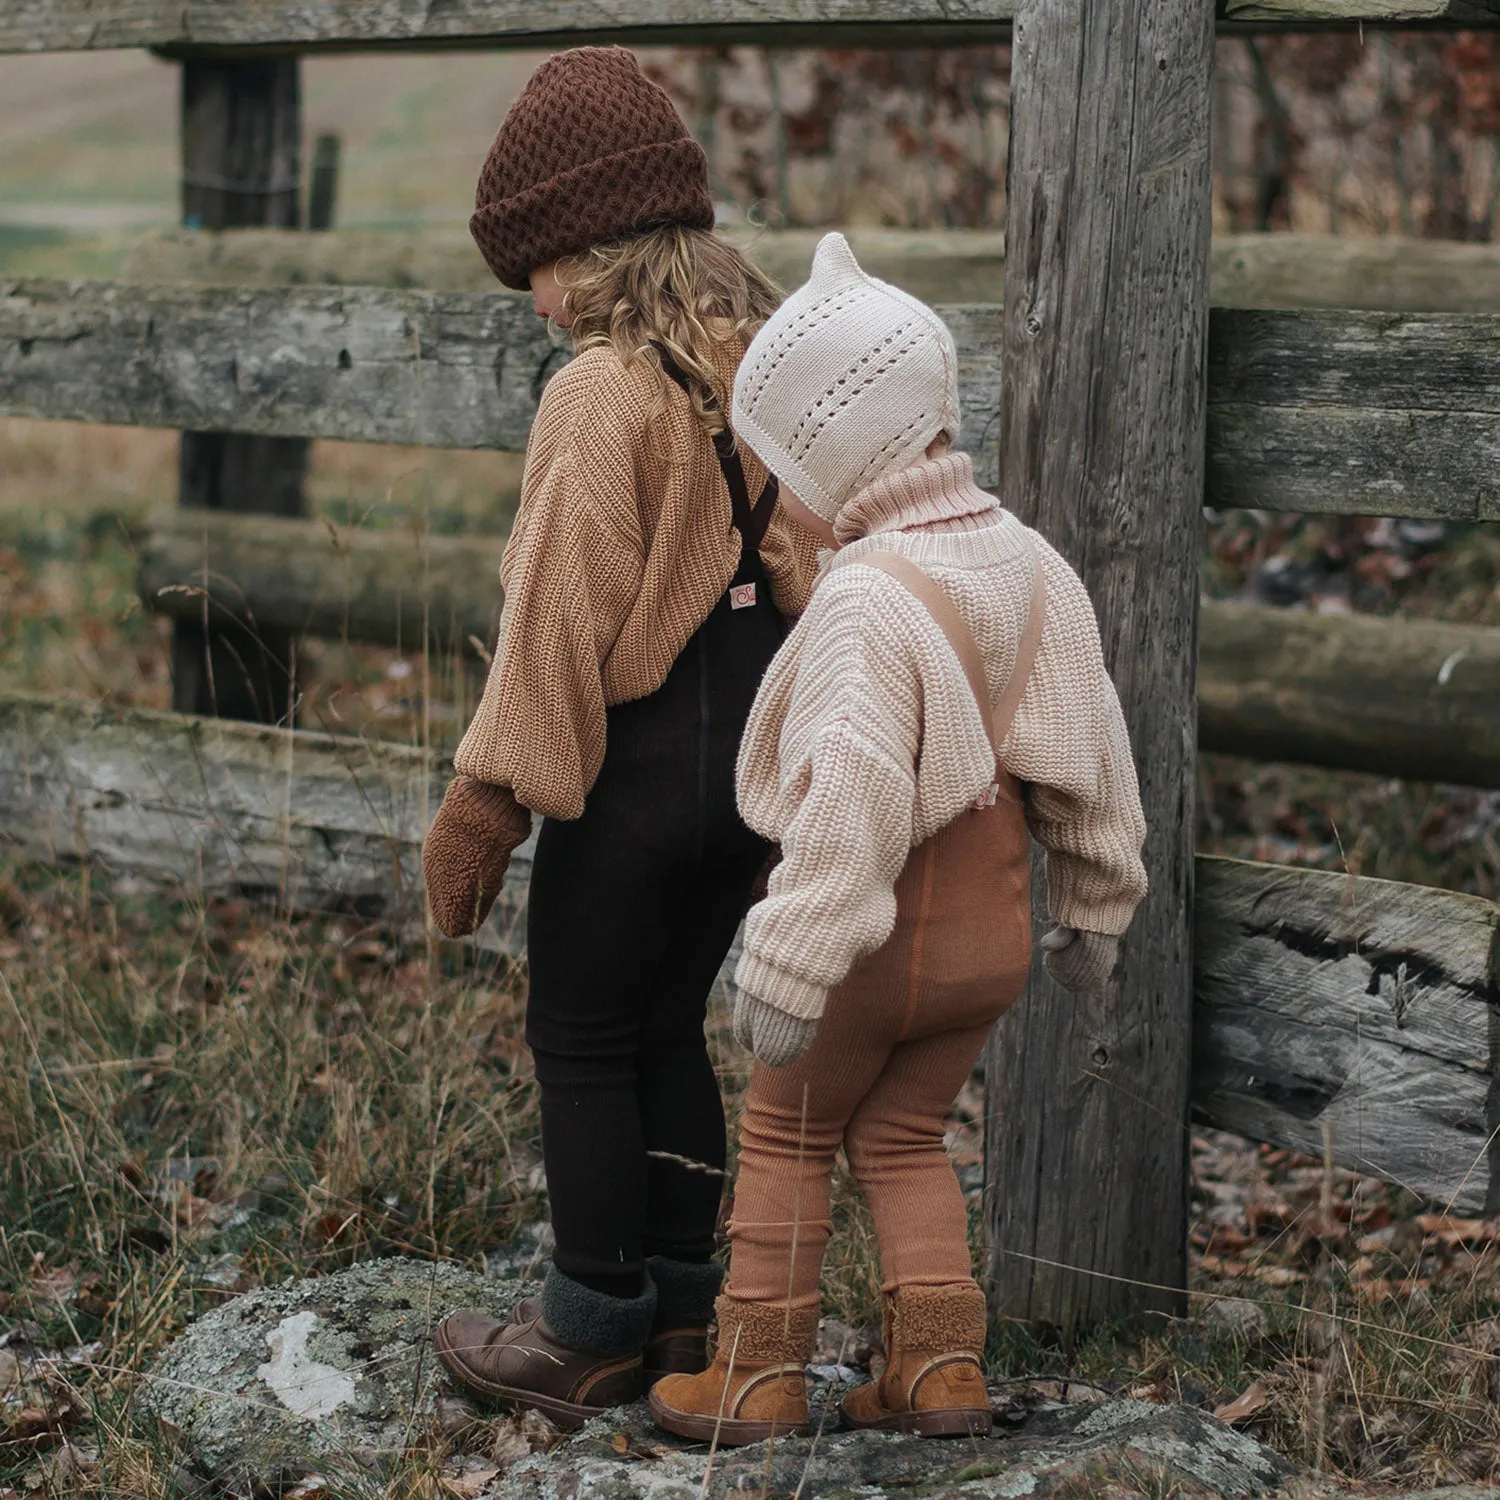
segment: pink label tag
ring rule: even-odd
[[[992,783],[987,789],[976,798],[973,805],[976,810],[983,810],[994,807],[997,803],[999,790],[998,783]]]
[[[752,607],[756,604],[757,594],[757,585],[753,583],[735,586],[729,590],[729,598],[732,610],[737,610]]]

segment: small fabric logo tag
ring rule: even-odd
[[[732,587],[729,591],[729,597],[731,608],[736,610],[753,607],[756,603],[757,597],[757,585],[753,582]]]
[[[997,803],[999,791],[998,782],[992,784],[976,798],[973,804],[975,810],[983,810],[994,807]]]

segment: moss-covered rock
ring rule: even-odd
[[[1130,1495],[1221,1496],[1245,1500],[1282,1488],[1294,1470],[1269,1449],[1195,1408],[1121,1399],[1088,1405],[1047,1404],[1030,1409],[998,1409],[995,1433],[990,1439],[934,1441],[838,1430],[832,1412],[821,1437],[716,1452],[706,1490],[707,1448],[671,1439],[653,1427],[643,1402],[605,1414],[552,1450],[499,1460],[484,1500],[694,1500],[760,1491],[835,1500],[925,1497],[977,1500]],[[233,1485],[302,1472],[385,1466],[413,1447],[429,1446],[441,1423],[437,1406],[453,1393],[430,1349],[430,1329],[453,1306],[479,1306],[500,1318],[536,1286],[412,1260],[390,1259],[249,1293],[202,1317],[148,1372],[143,1403],[201,1473]],[[815,1390],[816,1414],[833,1387]]]
[[[766,1443],[716,1453],[706,1494],[717,1500],[763,1490],[769,1496],[816,1496],[820,1500],[1013,1500],[1013,1496],[1047,1500],[1168,1495],[1180,1500],[1220,1496],[1246,1500],[1281,1489],[1294,1474],[1293,1467],[1269,1449],[1196,1408],[1122,1399],[1091,1406],[1046,1406],[997,1422],[994,1436],[984,1440],[931,1440],[829,1429],[820,1439],[778,1439],[769,1455]],[[699,1500],[708,1450],[665,1439],[638,1405],[597,1419],[560,1449],[520,1460],[486,1494],[486,1500]]]
[[[491,1280],[454,1266],[394,1258],[368,1262],[327,1276],[296,1280],[239,1296],[198,1320],[146,1373],[142,1404],[202,1473],[233,1482],[265,1478],[348,1461],[367,1466],[398,1455],[431,1428],[435,1402],[454,1393],[430,1348],[430,1330],[448,1310],[473,1305],[504,1319],[517,1301],[539,1289],[531,1283]]]

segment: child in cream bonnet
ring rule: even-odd
[[[959,428],[956,352],[949,330],[928,306],[863,272],[841,235],[821,241],[808,283],[785,302],[753,340],[734,380],[732,429],[780,482],[782,504],[834,550],[808,609],[766,673],[747,726],[736,771],[741,816],[784,851],[765,896],[749,913],[734,1030],[758,1058],[743,1119],[728,1279],[717,1305],[717,1355],[704,1374],[667,1376],[650,1393],[655,1420],[679,1435],[739,1444],[809,1427],[802,1368],[814,1345],[832,1163],[841,1145],[869,1203],[881,1254],[887,1361],[881,1379],[844,1397],[844,1424],[934,1435],[988,1433],[990,1412],[980,1363],[986,1334],[985,1297],[972,1277],[965,1205],[944,1148],[944,1119],[996,1020],[1019,994],[1028,971],[1031,940],[1029,839],[1044,847],[1052,928],[1041,941],[1052,978],[1075,992],[1106,987],[1146,880],[1141,854],[1145,831],[1128,736],[1085,587],[1061,556],[974,483],[970,457],[950,448]]]

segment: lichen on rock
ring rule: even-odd
[[[652,1427],[642,1404],[604,1415],[554,1452],[523,1458],[488,1491],[484,1500],[696,1500],[700,1495],[725,1500],[749,1491],[788,1496],[798,1493],[824,1500],[1019,1500],[1082,1500],[1082,1496],[1148,1494],[1252,1500],[1284,1487],[1294,1467],[1256,1441],[1219,1423],[1201,1409],[1125,1399],[1090,1406],[1047,1405],[997,1423],[995,1435],[985,1440],[927,1440],[874,1432],[841,1432],[831,1425],[818,1439],[779,1439],[769,1452],[766,1443],[716,1453],[706,1490],[707,1445],[680,1445]]]
[[[711,1468],[707,1447],[677,1441],[653,1427],[644,1402],[605,1413],[549,1452],[523,1441],[504,1459],[495,1456],[483,1500],[721,1500],[749,1490],[830,1500],[1024,1500],[1082,1500],[1083,1496],[1148,1494],[1252,1500],[1284,1486],[1294,1469],[1269,1449],[1196,1408],[1124,1399],[997,1408],[996,1432],[988,1439],[934,1441],[874,1432],[842,1432],[829,1402],[841,1387],[832,1381],[814,1387],[813,1414],[825,1427],[815,1439],[792,1439],[715,1452]],[[291,1474],[381,1465],[452,1430],[444,1414],[453,1393],[430,1350],[430,1331],[444,1313],[459,1305],[477,1306],[502,1319],[535,1284],[486,1278],[457,1268],[408,1260],[384,1260],[243,1295],[201,1318],[169,1349],[147,1376],[143,1404],[180,1443],[196,1470],[234,1487]]]
[[[362,1464],[397,1455],[431,1424],[436,1401],[453,1393],[430,1348],[430,1330],[449,1309],[472,1305],[504,1319],[517,1301],[537,1290],[534,1284],[490,1279],[451,1265],[394,1258],[367,1262],[327,1276],[301,1279],[247,1293],[204,1315],[167,1351],[145,1375],[142,1404],[202,1473],[234,1483],[299,1472],[344,1459]]]

